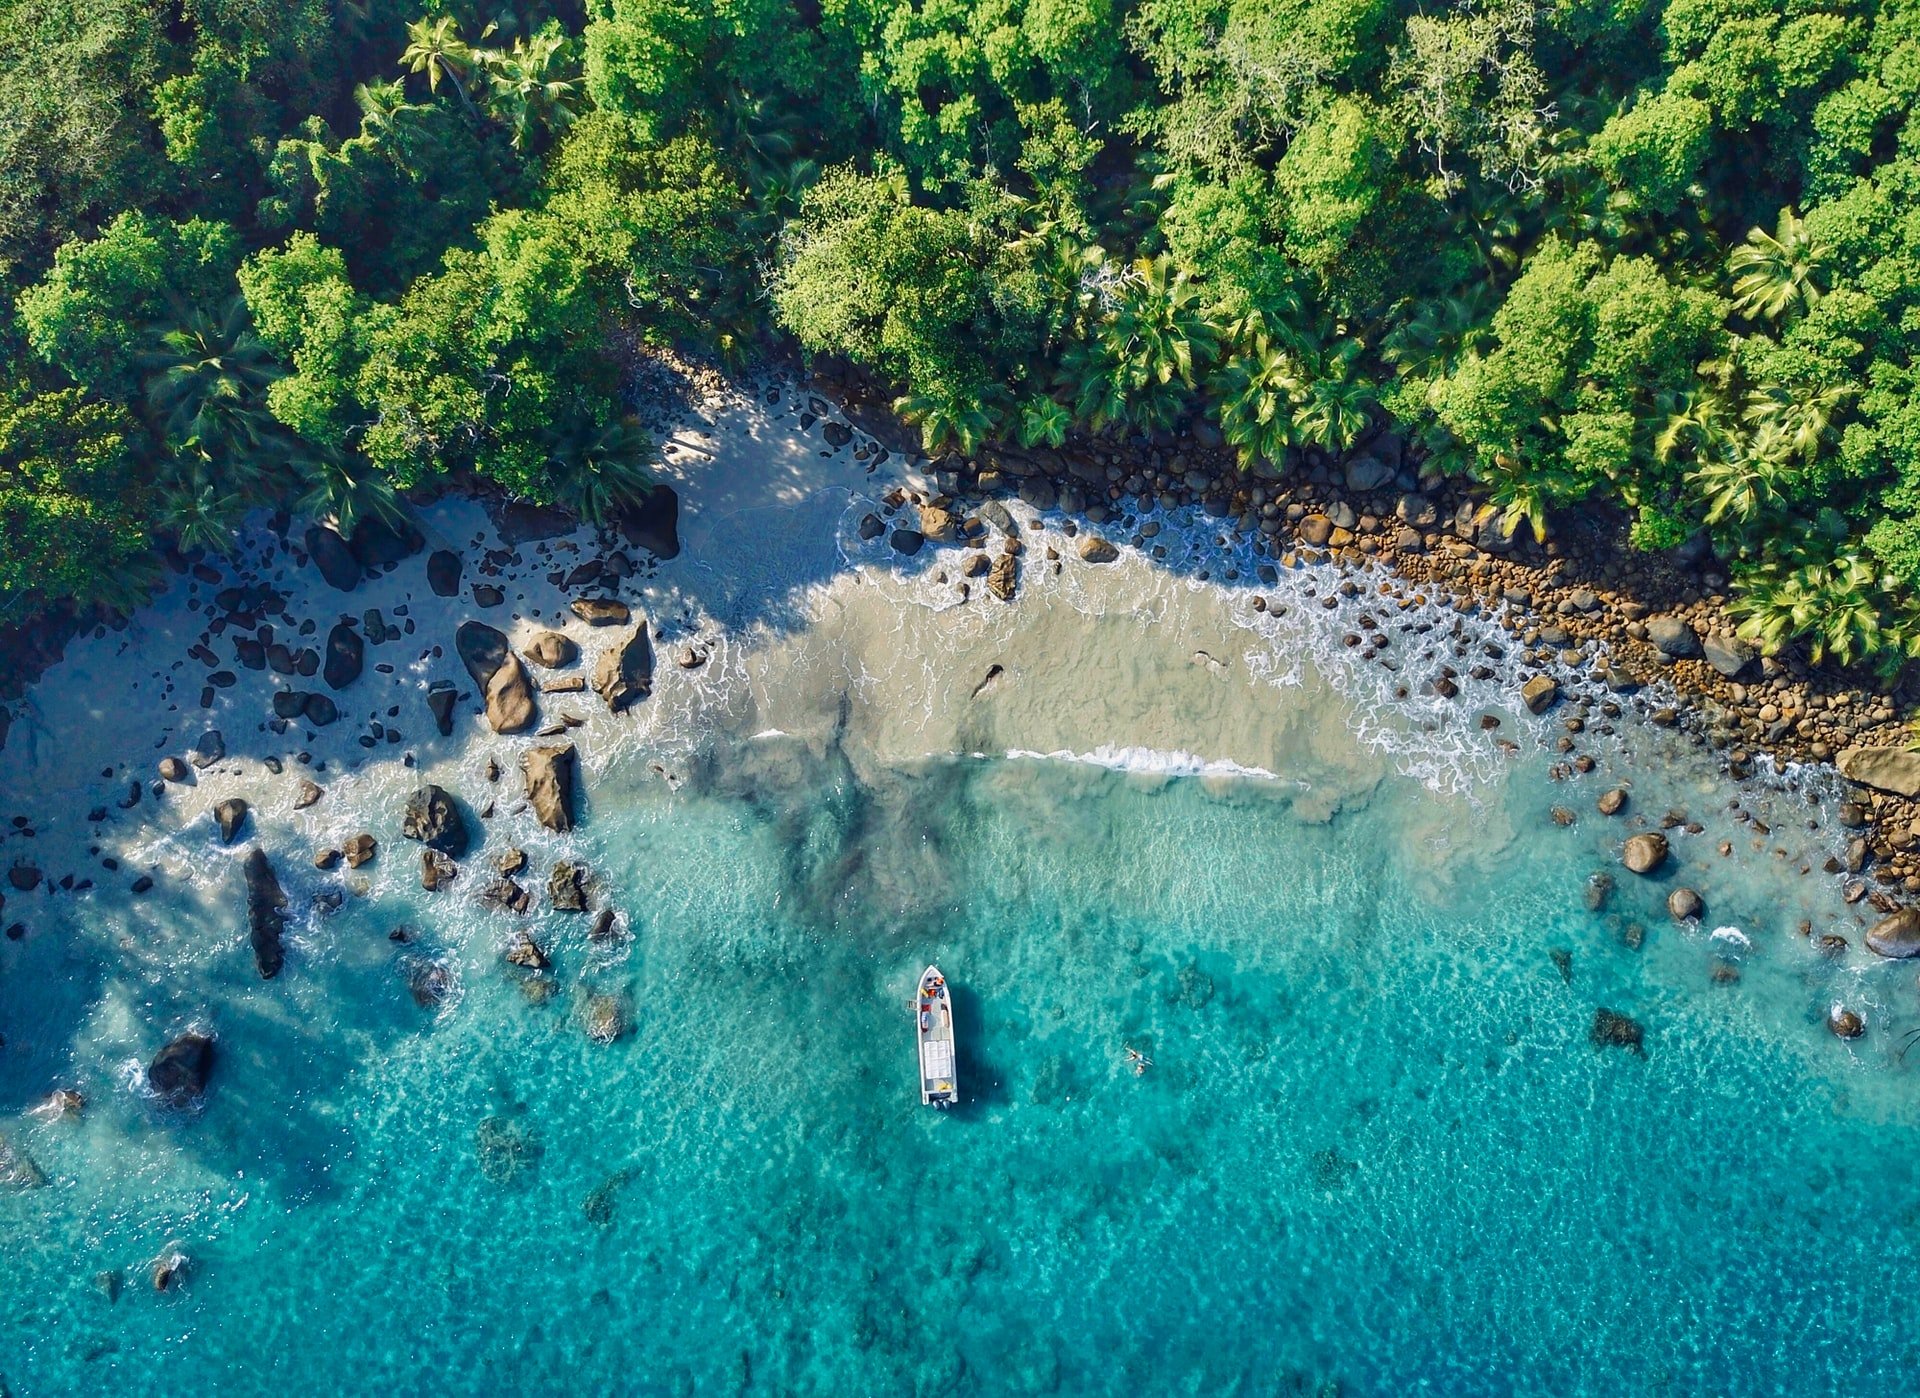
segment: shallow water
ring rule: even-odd
[[[559,838],[503,812],[453,893],[423,894],[392,813],[416,775],[385,756],[333,769],[326,803],[296,814],[282,789],[256,813],[297,909],[286,972],[259,983],[234,909],[238,852],[217,849],[200,815],[123,830],[115,851],[175,874],[143,902],[102,889],[34,904],[34,935],[0,947],[0,1133],[39,1162],[51,1187],[1,1197],[0,1378],[16,1398],[156,1381],[180,1392],[853,1393],[1766,1394],[1907,1389],[1920,1357],[1903,1301],[1920,1281],[1919,1082],[1902,1049],[1920,1016],[1911,967],[1815,957],[1797,923],[1859,936],[1817,864],[1838,837],[1817,800],[1747,789],[1739,798],[1773,825],[1764,839],[1720,812],[1731,792],[1677,736],[1623,722],[1592,777],[1550,780],[1552,723],[1505,708],[1506,673],[1450,705],[1388,701],[1394,677],[1339,644],[1365,600],[1318,608],[1331,574],[1263,588],[1288,614],[1253,613],[1249,587],[1203,584],[1162,559],[1050,574],[1037,536],[1016,609],[951,608],[937,556],[904,566],[848,537],[866,502],[840,491],[765,504],[772,520],[806,514],[841,551],[830,582],[783,601],[670,573],[648,587],[656,617],[688,605],[715,655],[697,678],[668,672],[644,715],[583,730],[586,822]],[[524,844],[535,889],[562,853],[589,862],[629,935],[596,947],[584,919],[545,911],[525,924],[470,901],[493,850]],[[917,1105],[908,995],[929,960],[956,984],[964,1106],[944,1115]],[[1596,816],[1593,797],[1627,779],[1636,822],[1682,806],[1707,828],[1674,832],[1675,871],[1645,883],[1617,870],[1623,823]],[[203,1107],[163,1112],[140,1089],[146,1057],[189,1023],[214,1032],[220,1057]],[[327,917],[309,901],[343,879],[309,870],[298,852],[367,824],[384,842],[364,892]],[[480,765],[515,743],[474,737],[421,761],[474,809],[489,796]],[[1644,1055],[1589,1043],[1600,1005],[1646,1024]],[[534,979],[500,960],[516,925],[550,943],[554,972]],[[583,1032],[589,996],[615,996],[632,1030],[608,1046]],[[24,1110],[56,1084],[87,1094],[78,1120],[38,1121]],[[437,959],[454,987],[437,1009],[413,1003],[407,974]],[[1681,878],[1707,898],[1705,926],[1674,925],[1661,904]],[[184,1287],[154,1294],[145,1264],[172,1245],[191,1258]],[[1869,1035],[1843,1045],[1822,1024],[1836,1000],[1865,1013]],[[1589,909],[1590,875],[1618,875],[1605,908]]]

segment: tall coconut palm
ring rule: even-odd
[[[1735,310],[1751,319],[1788,320],[1809,311],[1822,295],[1816,279],[1828,250],[1814,239],[1803,221],[1789,209],[1782,209],[1773,234],[1757,227],[1751,229],[1745,242],[1734,249],[1728,260]]]
[[[407,26],[408,43],[399,60],[406,72],[426,75],[430,91],[437,92],[444,77],[469,113],[477,118],[479,114],[463,79],[470,74],[477,60],[475,49],[460,35],[458,21],[451,16],[423,17]],[[494,32],[495,26],[489,23],[480,36],[482,41]]]
[[[521,37],[507,50],[474,50],[475,58],[485,72],[488,86],[486,100],[489,113],[506,127],[515,150],[526,150],[538,137],[555,135],[572,122],[583,94],[576,75],[569,75],[571,45],[563,33],[547,29],[530,38]]]
[[[244,300],[236,295],[217,317],[196,306],[177,323],[156,331],[153,348],[142,357],[149,414],[163,438],[181,452],[198,452],[225,472],[229,484],[245,488],[262,483],[273,472],[262,451],[276,440],[279,432],[264,404],[265,389],[284,373],[268,348],[254,332]]]

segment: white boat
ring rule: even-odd
[[[951,995],[944,978],[936,966],[929,965],[922,974],[915,1006],[922,1103],[944,1108],[952,1106],[958,1099]]]

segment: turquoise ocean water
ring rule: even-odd
[[[1393,778],[1325,820],[1262,784],[1152,778],[1042,761],[941,761],[858,782],[844,763],[765,748],[672,795],[657,785],[600,802],[588,845],[601,872],[628,891],[632,937],[608,951],[553,915],[555,994],[538,1004],[498,960],[499,927],[383,897],[306,928],[290,976],[261,986],[232,951],[195,950],[195,932],[104,911],[40,963],[13,963],[2,991],[10,1040],[72,1040],[91,1107],[81,1122],[9,1126],[56,1186],[1,1199],[0,1371],[14,1396],[108,1391],[161,1378],[169,1392],[710,1393],[1789,1393],[1905,1391],[1920,1357],[1903,1301],[1920,1278],[1914,1079],[1886,1031],[1843,1047],[1818,1025],[1828,990],[1765,880],[1735,872],[1709,893],[1752,945],[1672,928],[1639,887],[1590,914],[1580,890],[1609,857],[1594,821],[1564,831],[1537,817],[1556,791],[1524,772],[1493,796],[1528,817],[1493,852],[1435,842],[1423,786]],[[967,1103],[945,1115],[917,1106],[906,996],[929,959],[957,982]],[[211,1019],[222,1053],[204,1109],[169,1117],[134,1093],[137,1025]],[[578,1019],[590,991],[623,997],[634,1031],[611,1046],[589,1042]],[[444,957],[459,989],[437,1013],[411,1001],[406,959]],[[1644,1058],[1588,1043],[1597,1004],[1647,1023]],[[193,1259],[185,1287],[156,1296],[141,1265],[172,1242]],[[148,945],[121,953],[110,992],[83,974],[121,934]],[[1708,969],[1731,946],[1743,979],[1718,985]],[[1630,919],[1652,929],[1637,952],[1621,940]],[[96,1275],[125,1273],[117,1302]],[[1154,1060],[1134,1076],[1124,1045]]]
[[[322,804],[303,814],[261,764],[265,691],[225,691],[233,773],[96,828],[127,868],[90,891],[10,901],[32,932],[0,947],[0,1136],[39,1164],[47,1187],[0,1194],[0,1390],[14,1398],[93,1393],[1745,1395],[1912,1392],[1920,1361],[1909,1301],[1920,1285],[1920,999],[1913,966],[1873,960],[1822,861],[1841,846],[1829,792],[1728,786],[1678,734],[1588,709],[1593,775],[1554,780],[1559,719],[1514,712],[1511,660],[1452,704],[1390,692],[1474,644],[1449,614],[1392,611],[1329,573],[1289,576],[1254,610],[1251,559],[1216,586],[1205,521],[1170,522],[1166,559],[1077,569],[1070,539],[1031,532],[1019,606],[955,606],[950,552],[901,561],[855,528],[890,482],[823,487],[818,439],[783,436],[786,406],[709,440],[749,444],[745,470],[683,481],[688,559],[633,587],[672,650],[697,622],[714,658],[693,678],[670,665],[638,718],[588,721],[581,828],[557,839],[503,808],[453,892],[427,895],[396,825],[408,751],[473,809],[491,796],[482,760],[515,755],[467,714],[453,743],[420,742],[421,694],[451,658],[401,665],[409,742],[366,755],[341,723]],[[260,982],[237,910],[238,855],[214,841],[203,805],[214,790],[247,792],[294,906],[286,971]],[[627,935],[596,946],[583,916],[487,912],[470,896],[507,843],[527,845],[535,891],[560,853],[586,861]],[[955,984],[964,1105],[944,1114],[918,1105],[909,994],[928,961]],[[143,1092],[143,1064],[168,1035],[211,1031],[219,1054],[203,1105],[168,1112]],[[67,822],[122,782],[18,728],[0,782],[73,781]],[[304,856],[363,827],[383,841],[365,889],[329,917],[311,901],[346,884]],[[369,656],[404,660],[453,624],[429,617],[418,561],[363,589],[354,606],[415,606],[427,633]],[[50,678],[43,715],[117,685],[109,636]],[[132,634],[166,664],[204,624],[189,591],[144,614]],[[1675,811],[1673,870],[1646,882],[1618,870],[1619,839]],[[553,559],[529,558],[510,604],[524,618],[563,606]],[[1601,1006],[1645,1024],[1642,1055],[1589,1041]],[[538,978],[502,962],[514,927],[534,927],[554,965]],[[485,543],[484,520],[453,510],[428,522],[451,547]],[[1682,879],[1707,899],[1700,926],[1675,925],[1663,900]],[[1380,665],[1355,646],[1369,605],[1396,636]],[[61,1085],[88,1098],[79,1117],[44,1121],[29,1110]],[[1836,1002],[1863,1013],[1867,1035],[1844,1044],[1824,1028]],[[1626,818],[1599,818],[1593,798],[1619,780],[1634,791]],[[184,1284],[156,1293],[151,1259],[185,1254]],[[584,1026],[612,1004],[628,1032],[597,1044]],[[1837,961],[1816,954],[1800,923],[1853,944]],[[148,863],[165,871],[144,900],[115,890]],[[448,994],[423,1008],[409,991],[430,965]]]

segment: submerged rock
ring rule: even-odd
[[[548,888],[551,905],[558,911],[583,912],[588,908],[583,882],[586,871],[583,867],[566,861],[557,862],[550,874]]]
[[[249,936],[259,973],[266,979],[274,978],[285,964],[282,937],[288,901],[263,850],[256,846],[247,855],[244,866]]]
[[[527,1127],[503,1117],[489,1117],[480,1122],[475,1133],[475,1145],[482,1174],[494,1184],[507,1185],[521,1181],[536,1169],[544,1152],[538,1139]]]
[[[0,1192],[19,1192],[44,1187],[47,1183],[46,1177],[34,1160],[4,1137],[0,1135]]]
[[[1861,1015],[1855,1011],[1837,1003],[1830,1007],[1827,1016],[1827,1026],[1834,1035],[1844,1040],[1856,1039],[1864,1034],[1865,1024]]]
[[[588,1038],[595,1043],[610,1044],[625,1034],[629,1027],[629,1015],[624,997],[605,993],[595,993],[588,996],[582,1011],[583,1024]]]
[[[464,819],[452,797],[440,786],[429,783],[415,790],[409,797],[403,814],[402,833],[406,838],[419,841],[454,858],[464,857],[470,845],[470,837]]]
[[[540,823],[548,829],[563,833],[573,828],[572,810],[575,769],[575,747],[569,744],[536,747],[527,751],[522,758],[527,797]]]
[[[630,637],[600,654],[591,682],[612,712],[619,713],[634,702],[647,698],[651,693],[655,662],[646,620],[643,616]]]
[[[205,1093],[214,1061],[214,1042],[209,1036],[189,1031],[166,1044],[151,1061],[147,1070],[147,1081],[150,1089],[171,1105],[181,1105]]]
[[[1643,1054],[1644,1028],[1638,1021],[1626,1015],[1603,1007],[1596,1009],[1590,1033],[1591,1042],[1598,1047],[1614,1047],[1626,1049],[1636,1054]]]
[[[404,975],[410,996],[416,1005],[422,1008],[436,1008],[445,1001],[455,988],[454,971],[444,962],[417,956],[405,963]]]

